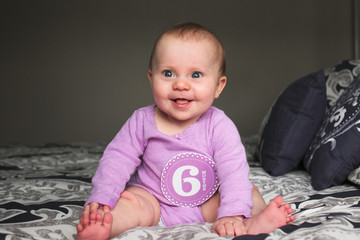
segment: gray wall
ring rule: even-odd
[[[228,84],[220,98],[214,104],[222,109],[233,119],[243,137],[256,133],[263,116],[281,91],[291,82],[313,71],[333,65],[341,60],[353,57],[351,10],[351,0],[223,0],[180,0],[82,1],[56,0],[28,1],[10,0],[1,2],[0,11],[1,42],[0,65],[0,144],[13,143],[75,142],[80,141],[109,141],[135,109],[152,103],[150,88],[146,75],[149,55],[154,41],[160,32],[171,25],[183,21],[195,21],[211,29],[222,39],[226,49]]]

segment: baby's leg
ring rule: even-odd
[[[160,219],[160,206],[158,200],[150,193],[146,190],[140,187],[129,187],[121,194],[116,206],[113,210],[112,213],[114,219],[112,228],[111,233],[111,238],[129,229],[139,226],[153,226],[157,225]]]
[[[78,228],[78,239],[107,239],[116,236],[129,229],[139,226],[150,226],[157,225],[160,218],[160,207],[158,201],[154,196],[144,189],[139,187],[128,187],[121,195],[115,207],[110,213],[106,213],[101,209],[97,210],[99,214],[95,214],[96,221],[87,221],[86,218],[82,218]],[[90,219],[94,219],[94,214],[90,214]],[[108,214],[112,215],[109,218]]]
[[[252,234],[267,233],[271,232],[277,228],[287,224],[295,219],[295,216],[289,216],[292,212],[291,208],[288,203],[283,204],[283,198],[280,196],[274,198],[267,206],[264,200],[257,187],[253,185],[252,195],[253,203],[253,207],[251,213],[252,217],[245,220],[244,224],[246,228],[247,234]],[[215,222],[217,219],[217,210],[220,205],[220,196],[217,192],[212,198],[202,205],[202,211],[204,218],[205,222]]]
[[[245,220],[244,224],[246,227],[248,234],[252,234],[269,233],[279,227],[286,225],[286,224],[295,220],[295,216],[289,216],[293,211],[288,203],[283,204],[283,198],[280,196],[278,196],[272,200],[263,211],[256,215],[250,218]]]
[[[258,188],[254,185],[253,186],[252,194],[253,206],[251,210],[251,216],[254,216],[258,214],[263,211],[266,207],[267,206],[264,199],[263,198]]]
[[[202,205],[202,212],[205,222],[215,222],[217,219],[217,209],[219,208],[220,204],[220,194],[217,192],[206,202]],[[255,185],[253,185],[252,196],[253,203],[253,207],[251,210],[251,215],[254,216],[261,212],[266,208],[266,204],[261,194],[258,189]]]

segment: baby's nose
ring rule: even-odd
[[[190,81],[184,78],[179,78],[178,80],[177,78],[173,84],[173,88],[174,90],[178,90],[182,91],[184,90],[188,90],[192,87],[191,86],[189,82]]]

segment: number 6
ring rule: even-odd
[[[183,166],[179,168],[174,172],[174,173],[172,181],[175,192],[181,196],[188,197],[188,196],[192,196],[199,192],[201,185],[200,181],[197,178],[191,177],[184,178],[182,179],[182,175],[185,170],[190,170],[190,174],[191,176],[195,176],[199,174],[199,169],[193,166]],[[182,180],[183,180],[184,183],[190,183],[191,185],[191,189],[188,193],[183,190],[183,185]]]

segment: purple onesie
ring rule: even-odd
[[[169,136],[158,131],[155,123],[154,112],[155,104],[136,110],[105,150],[92,181],[93,188],[86,204],[94,201],[109,206],[113,209],[122,191],[126,188],[126,184],[134,186],[140,186],[154,195],[160,203],[162,221],[168,226],[190,222],[204,222],[201,211],[201,204],[208,200],[218,189],[221,199],[221,204],[218,210],[218,217],[242,215],[250,218],[252,203],[252,185],[248,179],[249,169],[244,148],[241,142],[236,126],[222,111],[214,107],[209,108],[196,122],[182,132],[174,136]]]

